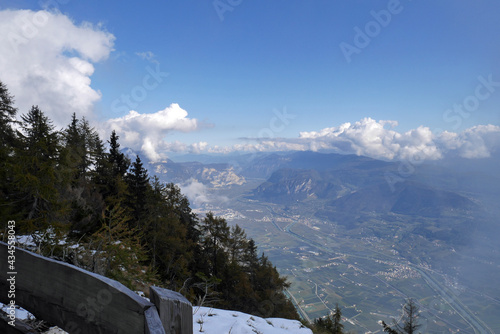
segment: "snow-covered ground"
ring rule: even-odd
[[[16,307],[15,312],[15,318],[18,319],[23,320],[27,320],[29,317],[34,318],[33,315],[24,309],[22,308]],[[10,313],[10,310],[8,309],[8,305],[6,305],[2,303],[0,303],[0,309],[4,312],[8,314]]]
[[[193,307],[193,333],[216,334],[306,334],[312,334],[311,330],[303,326],[299,321],[277,318],[269,318],[265,319],[240,312],[203,307]],[[16,309],[16,318],[20,320],[25,320],[29,317],[34,317],[30,313],[23,309]],[[53,327],[44,334],[62,334],[67,333],[57,327]],[[4,311],[8,311],[5,305],[1,304],[0,305]]]
[[[193,317],[193,333],[218,334],[254,334],[258,333],[265,334],[312,334],[311,330],[303,326],[299,321],[276,318],[268,318],[266,319],[235,311],[222,310],[204,307],[199,308],[193,307],[194,314]]]

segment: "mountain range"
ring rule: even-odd
[[[160,162],[150,162],[147,167],[163,181],[184,184],[194,180],[214,189],[245,185],[249,180],[258,185],[246,196],[257,201],[288,205],[306,201],[322,204],[321,216],[327,215],[327,211],[344,212],[360,212],[389,213],[435,218],[446,216],[468,215],[489,209],[497,209],[491,205],[500,188],[500,178],[493,174],[493,163],[489,170],[490,174],[484,170],[484,165],[480,163],[474,165],[468,161],[469,165],[459,164],[457,168],[453,168],[448,160],[438,165],[434,162],[411,167],[411,173],[402,171],[402,163],[383,161],[355,155],[327,154],[308,151],[237,156],[228,158],[223,163],[221,157],[214,158],[220,162],[175,162],[171,160]]]

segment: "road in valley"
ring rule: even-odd
[[[427,268],[405,262],[404,265],[411,267],[421,275],[429,287],[433,290],[454,310],[459,314],[462,318],[473,330],[475,334],[494,334],[494,332],[480,319],[465,305],[461,302],[456,294],[434,278],[427,272]],[[295,221],[282,228],[278,225],[272,217],[272,224],[281,232],[284,232],[302,241],[327,253],[336,255],[336,253],[327,247],[296,233],[291,230],[299,222]],[[368,260],[374,260],[374,257],[368,257],[355,254],[343,253],[348,256],[358,258],[362,258]],[[274,211],[271,207],[267,207],[271,213],[271,217],[276,215]],[[316,294],[324,305],[324,301],[317,295],[317,284],[316,286]]]

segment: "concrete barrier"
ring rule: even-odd
[[[71,334],[102,333],[149,333],[154,334],[171,333],[192,333],[192,323],[191,332],[177,330],[178,326],[174,326],[173,332],[160,319],[160,315],[165,313],[161,306],[165,304],[163,298],[156,298],[156,305],[139,296],[119,282],[63,262],[44,257],[16,247],[15,261],[15,298],[7,297],[11,285],[7,280],[10,276],[7,260],[9,254],[7,244],[0,242],[0,302],[7,304],[14,300],[16,304],[31,312],[36,318],[45,320],[58,326]],[[182,304],[174,304],[182,307],[182,311],[175,311],[181,318],[186,317],[192,319],[192,306],[186,299]],[[157,295],[165,296],[165,289],[153,288]]]
[[[192,305],[184,296],[179,293],[169,290],[156,287],[150,287],[150,300],[159,308],[159,316],[164,328],[165,328],[167,334],[193,334],[193,324]]]

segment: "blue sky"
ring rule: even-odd
[[[282,143],[293,145],[302,132],[311,138],[325,128],[335,128],[329,133],[337,133],[338,127],[348,122],[365,130],[362,120],[368,118],[375,122],[391,119],[399,124],[390,130],[402,134],[426,126],[436,135],[444,130],[458,134],[477,125],[500,125],[500,73],[500,3],[496,1],[332,1],[252,1],[248,0],[192,1],[122,1],[118,2],[54,0],[47,6],[31,1],[3,1],[0,9],[29,9],[35,12],[43,9],[70,18],[75,26],[82,27],[82,22],[93,23],[93,30],[112,34],[112,44],[100,59],[91,59],[68,47],[60,56],[82,58],[93,66],[89,87],[101,95],[94,99],[87,113],[100,122],[128,131],[122,120],[108,123],[108,119],[121,119],[132,109],[141,114],[153,114],[175,103],[188,114],[185,119],[196,120],[196,126],[162,130],[152,140],[178,141],[189,145],[203,141],[209,148],[258,143],[248,138],[271,137],[286,138]],[[161,82],[147,81],[148,89],[144,91],[144,79],[153,72],[160,73]],[[55,122],[67,123],[63,112],[54,112]],[[282,112],[294,116],[281,123],[275,119]],[[357,148],[365,139],[361,138],[351,147],[355,153],[366,152]],[[133,107],[122,98],[133,93],[140,99],[132,99]],[[39,30],[50,25],[40,18]],[[453,108],[466,103],[470,111]],[[23,94],[13,89],[19,103]],[[155,148],[168,151],[169,145]],[[356,52],[346,54],[346,46]],[[82,38],[81,43],[87,45],[87,39]],[[147,129],[137,133],[141,137]]]

